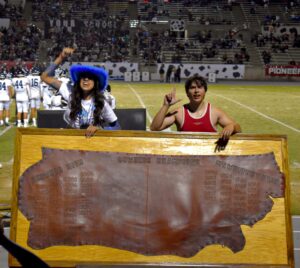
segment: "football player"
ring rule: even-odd
[[[116,102],[115,98],[111,93],[111,86],[108,84],[106,88],[103,93],[104,96],[107,102],[108,102],[112,109],[115,109],[116,107]]]
[[[37,113],[37,109],[40,109],[41,97],[41,84],[40,73],[39,69],[34,67],[31,71],[31,74],[28,76],[27,77],[29,81],[30,95],[31,96],[30,101],[31,115],[32,121],[32,125],[36,127],[37,126],[36,121]]]
[[[6,78],[5,74],[1,72],[0,77],[0,126],[6,125],[7,126],[9,125],[10,111],[10,107],[11,99],[13,95],[13,90],[11,80]],[[5,111],[5,120],[4,117],[4,109]]]
[[[12,78],[12,82],[16,95],[17,115],[17,126],[20,127],[22,126],[21,118],[22,120],[22,115],[23,113],[24,127],[28,127],[28,119],[29,105],[30,95],[29,82],[28,78],[24,75],[23,71],[19,69],[16,73],[16,77]]]
[[[67,69],[63,69],[60,74],[58,78],[59,81],[63,81],[62,82],[67,84],[70,83],[70,79],[68,74],[68,70]]]
[[[41,90],[42,94],[43,104],[44,109],[48,110],[49,108],[50,110],[51,101],[51,97],[52,95],[50,91],[50,86],[44,82],[41,82]]]

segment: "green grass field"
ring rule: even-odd
[[[244,133],[251,134],[283,134],[288,136],[288,146],[292,195],[292,203],[291,210],[292,214],[300,215],[300,147],[298,143],[300,139],[300,87],[292,84],[259,85],[242,83],[227,84],[210,84],[206,97],[206,99],[214,105],[221,108],[226,112],[240,124]],[[147,126],[149,126],[151,120],[162,104],[163,96],[173,88],[174,84],[159,84],[112,82],[112,94],[116,97],[118,108],[131,108],[146,107],[148,112],[147,117]],[[0,162],[3,163],[3,167],[0,171],[0,204],[3,203],[9,204],[11,196],[11,174],[14,145],[15,126],[13,127],[0,136]],[[187,101],[183,84],[176,84],[177,94],[177,98],[183,98],[182,104]],[[0,127],[1,134],[5,127]]]

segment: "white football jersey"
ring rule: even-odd
[[[27,77],[29,81],[30,94],[32,99],[37,99],[41,98],[41,79],[39,75],[29,75]]]
[[[50,90],[50,86],[44,82],[41,82],[41,93],[43,97],[43,105],[45,109],[50,109],[51,103],[51,98],[53,95],[53,94]]]
[[[68,84],[70,81],[71,80],[67,77],[59,77],[58,80],[64,83]]]
[[[9,79],[2,79],[4,80],[0,80],[0,101],[8,101],[10,100],[9,93],[9,86],[13,85],[12,84],[11,80]]]
[[[103,93],[104,96],[107,102],[108,102],[112,109],[115,109],[116,107],[116,101],[114,96],[110,94],[111,93],[105,90]]]
[[[29,81],[27,77],[16,77],[12,79],[12,83],[16,94],[16,101],[29,101],[30,96],[29,87]]]
[[[49,87],[50,87],[47,83],[43,82],[41,82],[41,95],[44,96],[44,94],[48,94]]]

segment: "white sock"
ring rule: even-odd
[[[6,124],[7,123],[9,123],[9,118],[7,116],[5,119]]]
[[[0,124],[3,124],[4,123],[3,120],[0,120]]]
[[[28,124],[28,119],[24,119],[24,124]]]
[[[21,124],[21,120],[17,120],[18,124]]]
[[[35,124],[36,122],[36,118],[32,118],[33,123]]]

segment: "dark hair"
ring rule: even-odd
[[[70,107],[70,120],[75,121],[78,115],[82,110],[81,101],[83,97],[83,92],[80,86],[80,78],[74,86],[73,89],[71,96]],[[99,87],[99,83],[98,79],[94,79],[94,86],[91,93],[93,98],[94,98],[94,103],[95,107],[93,116],[94,120],[93,124],[96,125],[101,125],[100,115],[102,110],[104,106],[104,96],[100,90]]]
[[[186,93],[187,93],[191,86],[194,81],[197,85],[198,86],[203,86],[205,90],[206,93],[207,89],[207,83],[205,79],[205,78],[202,77],[196,74],[197,75],[195,75],[191,77],[186,80],[185,87]]]

